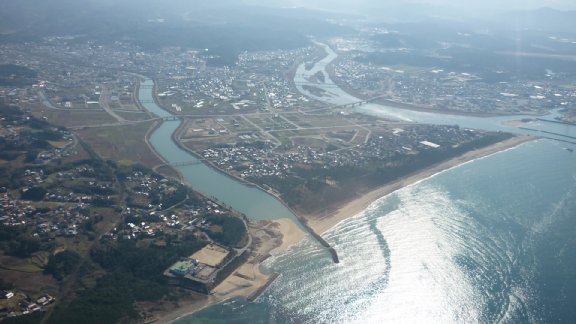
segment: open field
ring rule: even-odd
[[[41,291],[48,291],[55,294],[58,290],[58,282],[50,275],[44,274],[37,264],[32,263],[30,258],[24,260],[14,257],[2,256],[0,259],[0,277],[7,282],[17,283],[19,290],[29,294],[35,294]]]
[[[107,127],[105,129],[97,128],[89,128],[78,131],[78,135],[84,140],[91,145],[94,150],[104,159],[119,160],[135,163],[138,162],[150,167],[163,163],[151,150],[145,143],[144,138],[148,129],[152,126],[153,122],[147,122],[138,124],[121,126]]]
[[[116,114],[129,121],[137,121],[148,120],[152,118],[147,113],[135,110],[134,112],[127,112],[115,111]]]
[[[96,110],[54,109],[48,108],[42,105],[31,105],[33,115],[38,118],[46,118],[48,122],[56,125],[68,127],[90,125],[111,124],[117,121],[111,117],[103,110]]]
[[[227,250],[218,246],[209,244],[205,247],[192,255],[192,258],[197,259],[201,263],[203,263],[213,267],[217,267],[226,257],[230,253]]]

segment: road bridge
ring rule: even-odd
[[[306,86],[322,88],[339,88],[337,85],[333,84],[318,83],[310,82],[295,82],[294,84],[297,86]]]
[[[164,116],[166,117],[161,117],[162,120],[167,121],[173,121],[178,120],[181,118],[178,116]]]
[[[199,160],[181,161],[183,162],[168,163],[164,164],[164,165],[176,167],[182,166],[195,165],[203,164],[202,160],[201,160],[197,159]]]
[[[384,97],[384,95],[382,95],[373,97],[367,99],[340,105],[333,106],[333,108],[351,108],[360,106],[373,101],[382,97]]]

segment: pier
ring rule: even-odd
[[[561,134],[553,132],[541,130],[543,131],[540,132],[553,135],[567,138],[572,139],[576,139],[576,136],[573,136]]]

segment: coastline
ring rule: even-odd
[[[266,285],[270,276],[263,274],[259,269],[259,263],[247,263],[241,266],[232,274],[216,287],[210,295],[198,295],[199,299],[187,302],[182,300],[183,305],[179,306],[172,310],[157,314],[156,318],[146,323],[172,323],[185,317],[193,314],[213,305],[235,299],[240,297],[247,298],[254,293]],[[243,278],[236,275],[238,273],[242,276],[250,277],[250,279]],[[250,285],[246,283],[248,280],[254,283]],[[198,293],[190,293],[195,295]]]
[[[307,235],[292,220],[285,218],[278,220],[268,221],[256,225],[250,229],[251,235],[257,237],[259,233],[266,233],[257,238],[259,242],[254,249],[254,255],[239,267],[212,291],[210,295],[204,295],[190,291],[190,298],[186,298],[180,301],[181,305],[171,307],[155,313],[146,323],[171,323],[184,317],[189,316],[210,306],[238,298],[245,298],[249,300],[254,300],[280,275],[276,273],[268,274],[263,273],[260,268],[262,262],[272,255],[280,254],[304,239]]]
[[[278,274],[262,274],[260,267],[264,260],[271,255],[276,255],[302,241],[307,236],[293,221],[285,219],[271,221],[261,227],[259,231],[266,231],[265,238],[261,237],[252,257],[238,268],[208,295],[199,295],[192,293],[178,304],[160,311],[153,315],[149,322],[160,323],[169,323],[193,314],[205,308],[218,303],[226,302],[239,297],[249,299],[255,298],[271,284]],[[529,136],[516,136],[504,141],[479,149],[467,152],[459,156],[414,172],[397,180],[370,191],[358,198],[343,202],[338,206],[333,206],[333,211],[325,215],[299,213],[298,217],[316,233],[320,235],[344,220],[357,215],[377,200],[397,190],[427,178],[443,171],[473,160],[515,147],[523,143],[537,138]],[[179,126],[171,136],[172,141],[182,149],[201,159],[195,152],[179,141],[180,134],[185,123],[181,122]],[[222,173],[246,184],[245,180],[234,177],[220,169],[211,163],[206,163],[212,168]],[[278,196],[274,195],[280,202],[284,203]]]
[[[184,317],[189,316],[207,307],[238,298],[245,298],[256,297],[275,279],[278,274],[263,274],[260,270],[261,263],[270,256],[279,254],[302,241],[306,236],[305,232],[290,219],[281,219],[268,222],[263,228],[276,233],[267,241],[257,247],[258,255],[242,265],[207,296],[201,295],[190,301],[182,300],[183,305],[156,314],[151,322],[158,323],[171,323]],[[450,169],[471,161],[513,148],[524,143],[538,139],[536,136],[518,135],[504,141],[479,149],[467,152],[462,155],[415,172],[398,180],[368,192],[360,197],[344,203],[339,207],[334,208],[334,212],[321,216],[313,214],[300,215],[315,232],[321,235],[341,222],[357,215],[376,201],[398,190],[423,180],[443,171]]]
[[[398,190],[423,180],[443,171],[453,168],[465,163],[509,149],[530,141],[538,139],[537,137],[522,135],[518,135],[511,138],[480,149],[467,152],[459,156],[439,163],[413,173],[391,183],[386,184],[364,194],[360,197],[346,202],[334,208],[334,211],[325,215],[311,214],[301,215],[308,220],[309,225],[316,233],[320,234],[324,233],[341,222],[347,219],[355,216],[367,208],[374,202]]]
[[[278,231],[282,234],[281,243],[279,246],[271,250],[270,253],[272,255],[276,255],[281,253],[287,250],[291,247],[297,244],[303,240],[306,236],[305,232],[296,224],[292,220],[285,218],[281,218],[283,219],[274,220],[274,224],[277,224]]]
[[[154,323],[169,323],[193,314],[207,307],[239,297],[248,298],[252,296],[264,287],[270,284],[275,278],[275,274],[265,275],[260,270],[260,265],[268,256],[280,254],[303,240],[307,236],[299,226],[289,219],[280,219],[271,222],[266,226],[279,234],[266,244],[260,247],[260,257],[247,262],[215,288],[212,294],[192,302],[160,315]],[[537,140],[535,136],[519,135],[504,141],[479,149],[468,152],[462,155],[418,171],[401,179],[373,190],[334,209],[335,211],[322,217],[312,214],[302,216],[316,233],[322,234],[346,219],[356,216],[376,201],[398,190],[423,180],[443,171],[453,168],[468,162],[510,149],[530,141]]]

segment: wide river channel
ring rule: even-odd
[[[243,213],[253,220],[266,220],[284,218],[296,220],[295,215],[274,197],[256,187],[248,186],[202,163],[194,163],[199,161],[195,156],[184,150],[173,142],[171,136],[180,124],[181,120],[166,120],[151,135],[149,141],[159,155],[167,162],[173,165],[184,164],[176,167],[188,184],[209,197],[213,197],[236,210]],[[359,113],[414,122],[435,124],[456,125],[463,127],[490,130],[497,130],[538,135],[533,132],[503,125],[502,121],[521,118],[521,116],[513,116],[485,118],[420,112],[374,104],[366,104],[354,109]],[[327,65],[337,58],[337,54],[324,44],[318,44],[323,46],[328,55],[318,62],[309,70],[305,70],[305,64],[301,64],[296,73],[294,81],[301,93],[331,105],[340,105],[362,101],[337,87],[326,72]],[[148,79],[140,84],[139,100],[146,109],[158,116],[164,118],[174,116],[169,112],[159,107],[155,102],[153,93],[154,89],[154,82]],[[305,90],[300,84],[308,83],[309,77],[321,70],[326,76],[326,81],[316,86],[325,90],[328,95],[319,97]],[[540,122],[529,126],[535,129],[539,129],[576,136],[576,127],[544,122]],[[548,134],[547,136],[563,139],[568,139]],[[552,114],[546,118],[551,118],[556,114]]]
[[[240,299],[213,306],[177,323],[525,323],[574,323],[576,319],[576,277],[573,272],[576,267],[576,153],[570,153],[566,148],[576,149],[576,145],[549,140],[542,140],[465,164],[400,190],[379,200],[364,211],[329,230],[322,235],[338,252],[341,262],[335,265],[315,241],[305,240],[295,248],[267,260],[263,267],[282,274],[253,304]],[[197,190],[211,196],[254,219],[295,218],[277,199],[257,188],[248,187],[202,164],[177,167],[187,182]],[[418,112],[374,104],[365,104],[353,110],[365,114],[421,123],[460,125],[461,127],[542,135],[575,142],[567,136],[576,136],[576,127],[542,121],[532,122],[528,127],[537,131],[524,130],[503,125],[501,121],[521,118],[521,116],[483,118]],[[325,83],[316,86],[325,90],[325,96],[318,97],[297,86],[303,94],[334,106],[361,101],[336,86],[327,76],[326,67],[338,55],[323,44],[328,55],[308,70],[302,65],[297,69],[295,84],[310,84],[309,77],[320,70],[326,75]],[[171,164],[196,160],[172,142],[171,135],[181,123],[177,120],[164,122],[151,136],[150,141],[158,153]],[[170,117],[169,113],[154,104],[151,79],[142,83],[139,98],[146,108],[160,117]],[[552,112],[546,119],[556,117]],[[560,134],[555,136],[541,131]]]
[[[257,187],[248,186],[202,163],[194,163],[199,161],[195,156],[184,150],[173,142],[171,136],[180,124],[181,120],[166,120],[150,136],[149,141],[159,155],[163,157],[165,161],[171,164],[187,164],[175,167],[181,174],[190,186],[209,197],[214,197],[219,201],[246,215],[253,220],[263,220],[287,218],[297,221],[295,215],[275,198]],[[146,109],[162,118],[174,116],[172,114],[156,105],[153,96],[153,88],[154,84],[152,80],[147,80],[141,83],[139,94],[139,100]]]

